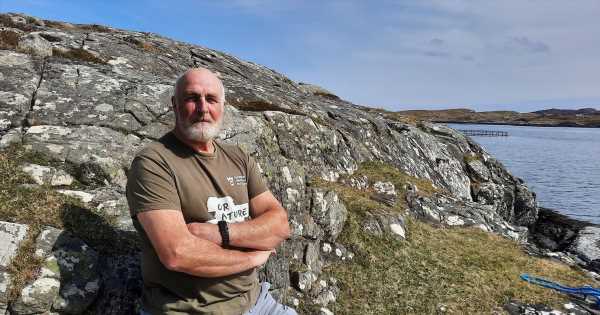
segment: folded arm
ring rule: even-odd
[[[270,191],[266,191],[250,199],[250,211],[252,219],[244,222],[228,224],[229,228],[230,246],[260,250],[271,250],[275,248],[284,240],[289,237],[290,231],[287,213]],[[190,223],[188,226],[189,231],[198,237],[209,241],[218,245],[222,245],[222,240],[217,225],[206,223]]]
[[[181,211],[173,210],[153,210],[139,213],[137,217],[149,238],[160,260],[167,269],[202,277],[220,277],[235,274],[264,264],[270,255],[272,251],[244,251],[224,249],[212,242],[192,235],[186,225]]]

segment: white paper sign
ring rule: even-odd
[[[214,218],[207,223],[217,224],[217,222],[222,220],[231,223],[242,222],[249,218],[250,218],[249,209],[248,203],[243,204],[239,205],[235,205],[233,199],[229,196],[220,198],[216,197],[209,197],[207,201],[207,206],[208,212],[214,214]]]

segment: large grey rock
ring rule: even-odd
[[[72,184],[74,179],[71,175],[62,170],[47,166],[45,166],[34,164],[28,163],[22,166],[22,170],[26,173],[33,179],[35,183],[39,185],[60,186],[68,186]]]
[[[78,166],[77,180],[88,185],[105,185],[110,183],[124,187],[126,182],[125,168],[129,166],[130,162],[137,151],[146,143],[136,136],[131,134],[127,135],[109,128],[90,126],[65,127],[61,126],[41,125],[30,127],[24,135],[24,140],[28,149],[48,155],[60,161],[65,161]]]
[[[383,212],[374,214],[369,212],[367,212],[365,216],[366,217],[362,224],[363,231],[372,234],[380,236],[386,233],[390,234],[397,237],[398,239],[402,240],[406,239],[406,225],[404,220],[402,216],[398,214],[395,215]]]
[[[12,259],[16,254],[20,244],[25,238],[27,234],[29,227],[26,225],[7,222],[0,221],[0,268],[7,268],[9,265]]]
[[[473,202],[461,200],[451,197],[440,195],[432,197],[419,196],[415,194],[409,194],[407,197],[410,211],[417,217],[430,222],[447,226],[464,227],[475,227],[485,231],[497,233],[521,243],[527,241],[528,232],[528,228],[513,225],[505,221],[495,210],[493,206],[483,205]]]
[[[0,135],[11,128],[20,127],[25,116],[30,108],[32,99],[40,77],[40,63],[36,61],[29,55],[8,50],[0,50]]]
[[[571,248],[571,251],[575,253],[581,257],[587,262],[595,261],[596,260],[600,260],[600,227],[589,226],[584,228],[580,231]]]

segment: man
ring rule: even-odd
[[[141,314],[297,314],[294,310],[277,303],[268,292],[268,283],[259,284],[255,268],[265,263],[274,250],[290,233],[286,212],[268,189],[258,170],[256,162],[236,146],[225,145],[213,140],[219,133],[223,120],[225,95],[222,82],[210,70],[200,68],[188,70],[176,81],[172,104],[176,119],[174,130],[142,150],[133,161],[128,177],[127,197],[134,225],[142,238],[142,273],[144,284]]]

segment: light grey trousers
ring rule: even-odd
[[[297,312],[293,309],[285,305],[278,303],[272,296],[269,292],[270,283],[266,282],[261,282],[261,290],[258,298],[256,304],[247,312],[243,315],[297,315]],[[140,315],[151,315],[151,314],[140,309]]]
[[[261,291],[257,300],[256,304],[247,312],[243,315],[297,315],[297,312],[293,309],[285,305],[278,303],[272,296],[269,292],[270,283],[266,282],[261,282]]]

